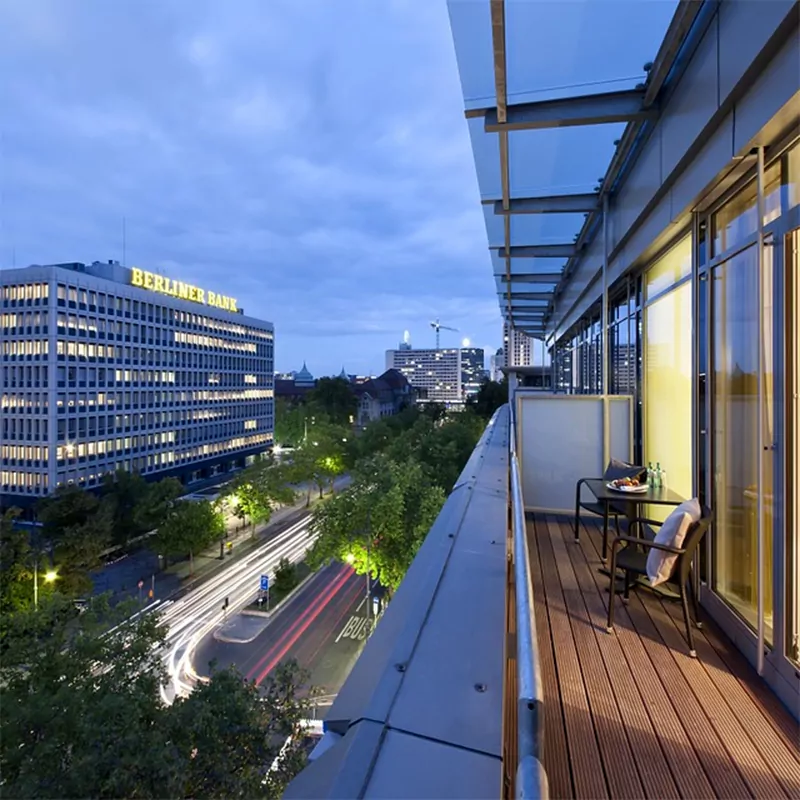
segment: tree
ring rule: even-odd
[[[483,380],[477,393],[468,399],[467,404],[481,418],[488,421],[497,409],[508,402],[508,379],[504,377],[501,382],[492,381],[488,379]]]
[[[176,500],[184,494],[184,487],[177,478],[169,477],[153,483],[148,483],[144,494],[139,504],[134,511],[134,521],[140,535],[156,530],[159,524],[164,518]]]
[[[0,772],[3,776],[3,794],[8,797],[117,798],[278,797],[303,764],[301,721],[309,716],[309,701],[300,690],[308,677],[294,663],[282,664],[257,688],[232,670],[213,672],[208,684],[200,685],[189,697],[165,706],[158,692],[165,675],[161,653],[165,633],[155,615],[130,616],[130,607],[113,612],[99,599],[80,616],[72,605],[55,596],[38,614],[20,612],[9,617],[0,670]],[[119,623],[109,634],[110,624]]]
[[[317,539],[306,559],[311,567],[317,568],[331,559],[352,563],[357,572],[364,574],[367,570],[387,588],[396,589],[445,501],[445,493],[441,488],[430,483],[421,465],[414,460],[394,461],[383,454],[359,463],[350,486],[336,497],[314,510],[313,524]]]
[[[255,463],[241,472],[230,485],[226,496],[237,514],[236,508],[249,518],[255,533],[255,525],[269,522],[274,506],[292,504],[295,499],[295,492],[291,485],[292,473],[290,466],[278,463],[271,457]]]
[[[96,496],[73,484],[58,487],[53,494],[40,500],[37,505],[37,518],[43,524],[45,537],[50,537],[69,527],[84,524],[92,513],[98,508],[99,503]]]
[[[53,560],[58,576],[58,591],[70,597],[79,597],[91,593],[93,584],[90,573],[102,565],[102,554],[111,543],[113,518],[111,510],[107,505],[101,504],[99,508],[86,520],[81,524],[72,525],[60,531],[53,539]]]
[[[150,485],[139,473],[118,469],[114,474],[105,476],[101,490],[101,499],[111,507],[113,518],[112,525],[114,543],[125,545],[132,539],[152,529],[142,527],[137,510],[147,508]]]
[[[0,517],[0,613],[9,612],[23,608],[32,601],[32,577],[30,569],[30,563],[32,559],[28,532],[15,524],[22,510],[13,506]]]
[[[351,426],[357,409],[358,401],[349,382],[339,377],[323,377],[318,380],[316,385],[308,394],[306,398],[307,407],[317,415],[326,418],[331,423],[344,426]]]
[[[306,443],[292,454],[291,471],[293,483],[313,482],[317,487],[321,498],[325,487],[329,484],[332,492],[335,478],[345,471],[347,463],[348,430],[338,425],[323,422],[315,424]]]
[[[225,526],[222,517],[207,500],[194,501],[187,500],[175,503],[170,509],[158,529],[157,540],[160,552],[165,556],[181,556],[189,554],[193,573],[193,557],[196,552],[204,549],[225,535]]]
[[[290,404],[286,398],[277,398],[275,402],[275,441],[282,445],[295,447],[303,443],[307,411],[304,405],[296,406]]]
[[[296,566],[285,557],[283,557],[276,568],[274,579],[274,588],[281,596],[285,596],[297,586],[298,582],[297,571]]]

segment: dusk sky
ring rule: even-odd
[[[442,345],[457,345],[463,337],[492,351],[501,344],[501,322],[447,8],[444,0],[263,0],[134,2],[127,0],[3,0],[0,17],[0,265],[123,259],[123,217],[128,231],[125,262],[236,297],[247,313],[276,323],[276,370],[299,369],[304,360],[314,374],[382,372],[385,348],[394,347],[408,329],[414,346],[434,346],[433,318],[460,330],[442,333]],[[605,64],[603,76],[631,76],[629,62],[641,65],[640,49],[653,58],[675,1],[638,0],[658,26],[620,64]],[[533,3],[540,25],[556,25],[563,3]],[[629,14],[632,3],[607,3],[609,26]],[[537,86],[557,86],[567,75],[543,70],[536,78]],[[472,22],[481,26],[490,4],[467,0],[465,6],[486,6]],[[592,19],[578,23],[584,38],[595,39]],[[585,80],[598,72],[596,62],[580,69]]]

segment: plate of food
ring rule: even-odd
[[[624,477],[626,478],[617,479],[607,483],[607,488],[617,491],[627,493],[640,493],[647,492],[649,487],[646,483],[642,484],[638,478],[634,478]]]

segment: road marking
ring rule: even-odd
[[[369,621],[366,617],[352,615],[335,640],[336,644],[343,637],[355,640],[365,640]]]

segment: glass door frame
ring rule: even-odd
[[[800,226],[800,206],[795,206],[762,228],[764,247],[771,252],[772,289],[773,389],[773,442],[763,444],[772,450],[774,483],[773,490],[772,584],[773,644],[765,646],[763,677],[788,705],[800,701],[800,667],[788,657],[792,643],[789,638],[792,598],[789,583],[789,526],[792,522],[789,505],[794,496],[794,521],[800,520],[800,492],[789,485],[792,474],[788,467],[789,389],[787,382],[792,367],[788,362],[790,350],[788,338],[791,307],[788,293],[787,270],[793,266],[786,262],[790,233]],[[705,245],[709,246],[712,215],[719,205],[695,216],[694,283],[695,335],[695,423],[694,427],[695,493],[703,489],[713,510],[715,460],[713,438],[713,333],[715,324],[711,280],[714,268],[750,247],[758,246],[759,234],[746,237],[734,247],[711,258],[701,256],[701,234],[705,236]],[[716,566],[712,546],[713,528],[710,536],[706,537],[701,595],[703,605],[754,666],[758,663],[758,633],[714,590]],[[700,324],[704,324],[706,353],[705,403],[700,402],[699,340]],[[700,474],[699,451],[704,450],[706,469],[704,475]],[[701,309],[700,282],[706,283]],[[795,321],[795,330],[800,329],[800,321]],[[800,314],[800,308],[794,307],[794,315]],[[800,418],[793,423],[800,426]]]

